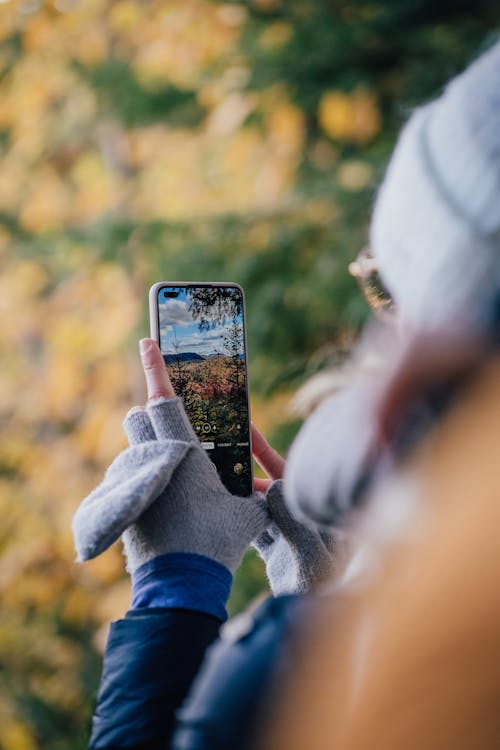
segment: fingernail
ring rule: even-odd
[[[145,339],[140,340],[139,345],[141,355],[143,355],[150,351],[152,347],[152,343],[151,339],[149,339],[145,338]]]

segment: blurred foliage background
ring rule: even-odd
[[[91,708],[100,673],[100,659],[109,620],[122,615],[130,601],[119,545],[85,567],[75,565],[70,528],[72,512],[125,442],[119,425],[129,406],[145,399],[135,340],[147,333],[147,289],[156,280],[232,280],[246,288],[253,420],[285,451],[299,423],[287,408],[294,388],[349,347],[367,312],[345,268],[366,238],[370,207],[398,129],[412,107],[440,91],[444,83],[490,41],[499,23],[500,10],[497,0],[389,0],[255,0],[248,2],[105,0],[0,0],[0,344],[0,418],[3,432],[0,448],[0,747],[4,750],[72,750],[85,747]],[[264,585],[261,564],[250,554],[237,575],[230,607],[234,613]]]

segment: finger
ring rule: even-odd
[[[157,344],[154,340],[146,338],[140,341],[140,346],[141,358],[146,380],[148,399],[163,397],[169,399],[175,397],[175,392],[169,377],[163,357]]]
[[[259,491],[265,493],[271,484],[274,480],[272,479],[254,478],[254,490]]]
[[[267,474],[272,479],[278,479],[283,476],[285,465],[285,461],[279,453],[271,447],[262,434],[258,430],[252,423],[252,449],[253,455],[258,464]]]

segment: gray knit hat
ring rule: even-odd
[[[413,114],[400,136],[376,202],[371,228],[371,247],[384,282],[392,294],[403,320],[413,328],[435,330],[452,325],[479,326],[500,284],[500,41],[449,84],[441,97]]]

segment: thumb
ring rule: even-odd
[[[173,387],[161,352],[156,342],[152,339],[145,338],[139,342],[142,364],[145,376],[147,387],[148,400],[156,398],[163,398],[170,399],[175,397],[175,392]]]

